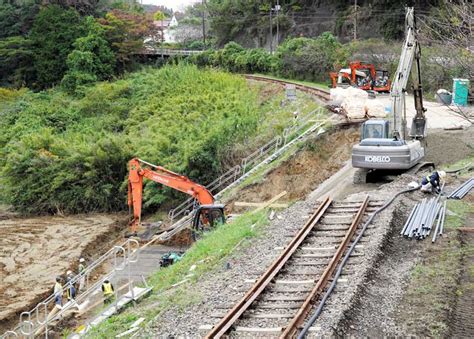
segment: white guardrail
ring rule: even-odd
[[[88,265],[84,273],[76,276],[62,287],[65,292],[69,286],[74,285],[84,278],[87,289],[79,292],[75,301],[64,304],[61,309],[55,308],[55,297],[54,293],[40,303],[36,307],[29,311],[21,313],[18,325],[13,330],[5,332],[0,338],[13,338],[20,337],[33,338],[42,335],[47,339],[49,329],[66,315],[97,296],[104,279],[111,279],[116,287],[115,296],[115,302],[119,299],[119,278],[117,273],[126,269],[130,270],[131,264],[137,262],[140,250],[139,243],[133,239],[129,239],[122,244],[113,247],[93,262]],[[318,135],[325,131],[321,128],[325,123],[316,119],[324,112],[324,108],[319,108],[295,119],[294,125],[285,128],[281,136],[277,136],[243,159],[240,164],[234,167],[210,183],[206,187],[218,198],[226,191],[235,186],[264,165],[276,159],[289,147],[310,134],[318,131]],[[189,226],[190,220],[195,203],[193,199],[188,199],[169,212],[170,219],[181,218],[172,225],[167,232],[160,235],[157,240],[167,240],[184,228]],[[113,269],[90,286],[90,277],[100,269],[105,262],[112,263]],[[128,287],[128,293],[133,294],[133,284],[138,283],[132,280],[129,272],[127,280],[123,287]]]

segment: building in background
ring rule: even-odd
[[[178,22],[174,14],[171,19],[155,20],[154,23],[155,27],[161,32],[161,42],[166,43],[175,43],[176,41],[174,30],[178,26]]]

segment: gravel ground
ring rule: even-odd
[[[251,246],[245,246],[229,258],[230,268],[221,267],[204,277],[192,288],[196,290],[201,301],[188,307],[183,310],[178,307],[168,310],[155,319],[143,336],[178,337],[198,337],[206,333],[202,331],[198,328],[202,325],[213,325],[220,319],[212,316],[217,313],[224,314],[223,306],[230,307],[241,298],[250,286],[244,279],[254,278],[256,272],[263,273],[272,261],[278,256],[279,252],[275,247],[283,246],[292,239],[286,235],[297,227],[302,227],[305,221],[313,211],[316,205],[316,198],[310,196],[306,201],[297,203],[277,214],[282,218],[275,218],[264,230],[262,236],[252,240]],[[348,311],[359,290],[361,285],[369,275],[387,235],[393,225],[392,218],[394,212],[400,204],[399,200],[374,219],[374,231],[368,232],[370,235],[364,243],[365,260],[357,265],[357,271],[351,273],[351,278],[345,288],[336,288],[316,325],[320,325],[323,334],[334,334],[333,330]],[[414,179],[409,176],[402,176],[398,182],[384,185],[379,190],[370,192],[371,199],[388,199],[392,193],[406,187],[406,183]],[[346,200],[361,201],[365,194],[360,193],[349,196]]]
[[[376,337],[382,335],[394,335],[407,332],[397,326],[395,318],[398,306],[403,297],[404,292],[407,287],[407,280],[412,269],[420,259],[419,255],[421,251],[419,247],[413,247],[413,243],[399,237],[401,222],[395,222],[392,226],[380,261],[373,269],[353,302],[346,319],[342,319],[338,326],[337,333],[347,335]],[[409,204],[410,208],[415,203],[406,198],[402,198],[393,220],[399,220],[406,215],[409,207],[404,205]]]
[[[324,336],[347,335],[346,331],[337,331],[340,325],[351,311],[352,306],[356,303],[360,294],[365,290],[364,286],[369,286],[373,284],[372,276],[375,267],[385,251],[388,236],[392,231],[397,231],[404,221],[399,218],[405,214],[406,208],[407,195],[398,198],[385,210],[374,218],[373,224],[376,230],[375,232],[370,232],[368,238],[364,244],[365,248],[364,260],[357,267],[357,271],[352,275],[345,288],[336,288],[328,299],[321,315],[313,326],[320,327],[320,331],[318,331],[314,337]],[[388,200],[395,193],[405,188],[408,183],[416,178],[409,175],[403,175],[395,182],[383,185],[376,192],[370,192],[370,196],[375,198]],[[354,335],[358,336],[362,334],[354,331]],[[387,296],[380,294],[385,298]],[[409,195],[418,193],[410,193]],[[378,331],[377,335],[381,335]],[[347,262],[350,263],[351,259]]]

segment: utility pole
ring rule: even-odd
[[[270,54],[273,54],[273,41],[272,43],[273,38],[272,21],[272,12],[273,8],[271,6],[270,8]]]
[[[276,12],[277,23],[276,24],[276,47],[278,47],[279,43],[279,14],[280,8],[281,8],[279,4],[279,0],[277,0],[277,3],[275,8]]]
[[[353,35],[354,33],[353,40],[357,40],[357,0],[355,0],[354,7],[354,30]]]
[[[205,0],[202,0],[202,26],[203,44],[203,49],[205,49],[206,44],[206,40],[205,23]]]

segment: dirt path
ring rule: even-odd
[[[115,239],[120,228],[118,220],[123,218],[119,215],[95,215],[64,217],[7,218],[0,221],[0,245],[1,249],[0,258],[0,329],[6,329],[17,321],[19,312],[28,310],[51,292],[55,277],[65,273],[68,269],[77,267],[77,260],[82,254],[88,259],[93,257],[102,250],[107,250]]]

